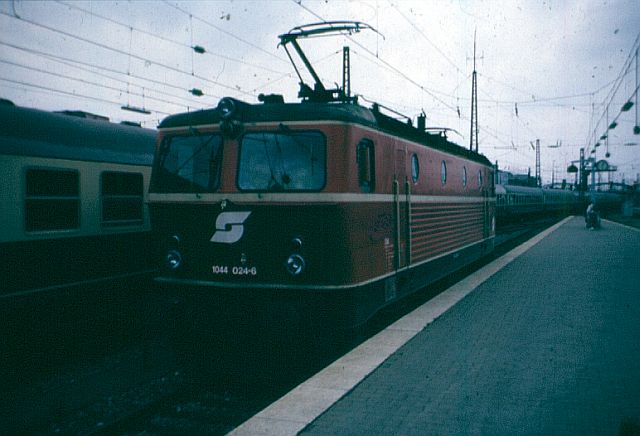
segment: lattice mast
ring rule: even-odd
[[[476,33],[474,30],[474,49],[473,62],[472,85],[471,113],[471,122],[470,145],[470,150],[478,152],[478,125],[477,94],[477,82],[476,59]]]
[[[342,89],[343,93],[343,100],[347,101],[351,98],[350,75],[350,51],[348,46],[343,46],[343,75],[342,79],[343,83]]]
[[[541,178],[541,167],[540,146],[540,140],[536,138],[536,185],[537,187],[541,187],[542,183]]]

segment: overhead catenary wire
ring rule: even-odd
[[[6,42],[0,39],[0,45],[12,48],[16,50],[31,54],[54,62],[58,62],[69,67],[85,71],[100,77],[104,77],[124,83],[127,82],[123,79],[116,79],[104,73],[107,72],[118,75],[127,76],[127,73],[115,69],[73,59],[66,57],[45,52]],[[146,77],[136,75],[132,73],[128,76],[142,81],[182,91],[184,91],[184,87]],[[182,99],[188,103],[184,106],[199,107],[203,107],[203,100],[189,100],[185,98],[189,95],[182,96],[178,96],[174,94],[167,94],[173,97]],[[162,94],[164,92],[153,88],[148,85],[136,84],[136,86],[144,87],[158,93]],[[221,98],[220,97],[213,95],[208,96],[212,97]]]
[[[586,142],[588,145],[585,149],[585,153],[592,153],[595,149],[598,142],[598,137],[597,133],[601,128],[601,122],[607,118],[608,112],[619,89],[625,78],[629,72],[633,63],[633,60],[637,58],[640,45],[640,33],[638,33],[627,58],[622,68],[609,92],[603,101],[604,111],[596,123],[594,129],[590,132]],[[608,120],[606,120],[605,132],[604,135],[609,131],[609,127]],[[635,91],[631,94],[637,96],[638,90],[637,86]]]
[[[5,12],[0,12],[0,15],[4,15],[16,19],[20,20],[31,25],[81,41],[112,52],[127,56],[129,53],[114,47],[73,34],[35,21],[20,17],[20,18],[15,17]],[[130,54],[131,57],[148,63],[157,65],[170,71],[194,77],[206,83],[208,83],[245,95],[256,97],[252,94],[242,90],[237,87],[218,82],[199,75],[194,75],[187,71],[150,59],[134,54]]]
[[[167,42],[190,50],[190,52],[195,53],[194,49],[196,46],[192,40],[190,45],[180,41],[129,25],[125,23],[95,12],[95,11],[86,9],[72,3],[65,2],[58,0],[54,0],[58,3],[64,6],[80,11],[84,13],[104,20],[125,28],[134,30],[135,32],[149,36],[164,42]],[[209,47],[202,54],[204,55],[217,57],[226,60],[276,74],[287,74],[282,71],[269,68],[265,66],[240,59],[213,51]],[[193,34],[191,32],[191,38],[193,38]]]
[[[457,97],[439,91],[431,90],[427,88],[410,77],[398,68],[378,56],[369,49],[353,39],[349,37],[350,40],[359,47],[363,49],[365,53],[372,57],[373,61],[379,65],[382,64],[385,68],[401,77],[428,94],[438,102],[451,111],[459,112],[457,106],[447,103],[435,94],[443,95],[452,99]],[[500,143],[508,145],[510,141],[500,138],[500,134],[494,131],[481,122],[480,125],[485,133]],[[316,18],[326,23],[326,20],[320,15],[307,6],[296,0],[291,0],[296,4],[308,12]],[[440,49],[439,51],[456,70],[462,71],[456,64],[447,57]],[[492,102],[495,100],[483,100],[484,103],[488,102]],[[460,117],[466,120],[470,120],[465,116]],[[570,98],[570,96],[562,96],[562,98]],[[513,105],[513,100],[508,103]],[[549,101],[552,99],[544,99]],[[426,38],[426,35],[421,35]]]
[[[65,95],[87,99],[119,106],[121,103],[116,101],[110,100],[103,98],[67,91],[56,89],[39,84],[35,84],[18,80],[8,78],[4,77],[0,77],[0,80],[15,84],[32,87],[39,89],[57,93]],[[170,114],[160,110],[152,110],[159,114],[166,115]]]
[[[186,10],[181,8],[177,5],[173,4],[166,0],[162,1],[167,5],[188,16],[192,15],[196,20],[201,22],[206,25],[215,29],[222,33],[235,39],[283,63],[288,64],[288,61],[276,55],[272,52],[265,50],[261,47],[218,26],[209,21],[199,17]]]
[[[426,41],[457,71],[462,74],[466,73],[441,49],[411,20],[395,5],[388,0],[391,7]],[[492,99],[478,99],[478,103],[485,102],[498,102],[508,104],[536,104],[540,102],[549,102],[559,100],[571,99],[590,96],[592,92],[585,92],[576,94],[553,97],[535,97],[528,100],[513,100],[503,101]],[[494,78],[484,73],[478,72],[479,75],[523,94],[533,96],[534,94],[528,91],[522,90],[518,88]],[[614,81],[611,81],[594,92],[598,92],[610,85]],[[461,97],[460,100],[470,100],[470,98]],[[445,95],[454,98],[449,93]]]
[[[94,18],[90,18],[93,25],[95,22],[96,28],[105,28],[109,31],[113,30],[117,32],[117,35],[125,35],[118,27],[129,29],[133,29],[132,33],[134,41],[133,48],[133,53],[137,53],[146,58],[158,59],[160,63],[180,67],[191,78],[193,73],[203,72],[199,65],[204,65],[203,57],[199,57],[198,52],[194,52],[193,47],[196,45],[206,46],[207,39],[202,40],[203,36],[211,34],[216,38],[226,40],[236,46],[235,41],[228,41],[228,38],[220,37],[214,33],[218,31],[214,26],[214,32],[208,32],[206,27],[200,26],[200,21],[194,17],[199,14],[206,19],[212,17],[209,15],[204,15],[205,11],[186,3],[181,3],[171,0],[165,4],[175,9],[174,5],[183,10],[193,15],[192,21],[196,27],[189,28],[187,21],[179,14],[172,11],[167,11],[163,4],[158,4],[157,9],[164,9],[165,13],[172,14],[173,22],[170,24],[176,24],[176,27],[172,33],[167,33],[167,37],[154,32],[164,33],[168,28],[165,26],[155,28],[147,25],[142,25],[145,21],[136,21],[137,11],[131,11],[130,19],[122,17],[118,18],[117,10],[108,10],[107,8],[88,6],[85,8],[82,3],[78,3],[63,1],[58,1],[58,6],[54,5],[49,8],[57,13],[62,11],[71,18],[82,18],[85,24],[89,21],[87,17],[98,17],[107,19],[108,23],[104,23]],[[596,91],[584,93],[578,93],[571,95],[566,92],[562,95],[557,97],[549,96],[534,97],[526,91],[521,89],[517,91],[523,95],[519,96],[498,85],[494,78],[480,71],[478,75],[486,85],[478,87],[483,95],[478,101],[481,116],[480,124],[483,130],[488,126],[487,130],[485,131],[487,140],[483,141],[488,149],[493,144],[497,145],[509,143],[508,137],[509,133],[508,122],[503,115],[508,114],[513,112],[514,104],[517,104],[520,110],[520,117],[512,118],[512,137],[515,131],[517,136],[522,136],[522,131],[518,134],[515,128],[519,127],[527,132],[525,135],[533,134],[535,131],[544,129],[544,124],[537,119],[543,115],[542,108],[549,107],[556,107],[559,109],[555,113],[559,116],[564,116],[563,109],[569,108],[573,111],[571,115],[567,114],[567,126],[571,126],[575,131],[575,126],[579,126],[582,118],[587,119],[587,117],[582,117],[579,112],[584,113],[585,107],[589,104],[584,102],[595,93],[601,91]],[[426,85],[427,89],[432,92],[443,101],[449,105],[449,107],[434,99],[432,103],[424,90],[417,91],[412,91],[413,86],[408,86],[401,82],[400,85],[405,87],[412,96],[419,99],[405,99],[401,102],[396,102],[391,105],[394,106],[406,107],[410,110],[419,111],[424,108],[424,104],[414,103],[422,98],[426,101],[427,106],[433,106],[432,110],[427,107],[427,114],[431,115],[431,122],[436,122],[441,117],[457,118],[451,113],[458,113],[460,106],[467,110],[462,110],[462,115],[453,121],[453,123],[458,123],[458,127],[452,125],[464,133],[469,134],[460,128],[464,123],[463,118],[468,118],[468,105],[464,102],[468,101],[468,97],[458,95],[456,90],[449,92],[450,86],[438,87],[444,91],[437,89],[428,89],[429,86],[437,88],[430,80],[425,80],[421,73],[417,74],[412,73],[404,67],[403,63],[394,62],[392,58],[383,52],[384,61],[392,60],[389,64],[399,69],[413,79],[420,85]],[[148,82],[146,77],[147,73],[142,71],[142,68],[136,68],[139,64],[135,61],[129,69],[131,73],[131,90],[135,91],[139,91],[139,87],[144,88],[144,97],[150,96],[166,103],[178,104],[184,101],[189,108],[193,107],[197,108],[215,103],[204,103],[205,99],[207,95],[211,96],[216,90],[214,86],[207,86],[202,88],[206,94],[204,98],[195,98],[191,101],[185,99],[177,95],[193,86],[198,87],[197,83],[188,86],[175,86],[178,84],[186,82],[182,76],[163,71],[159,68],[155,68],[155,65],[148,69],[148,77],[158,77],[157,74],[164,75],[168,83],[162,81]],[[403,19],[416,20],[409,26],[403,25],[401,15],[396,16],[388,6],[384,13],[393,16],[393,19],[399,22],[405,33],[415,41],[424,49],[426,44],[420,44],[421,39],[427,40],[429,44],[439,40],[435,38],[436,34],[428,27],[420,28],[418,24],[422,24],[423,20],[419,19],[418,16],[411,15],[406,11],[409,10],[400,3],[390,5],[406,16]],[[120,41],[113,39],[104,39],[100,38],[98,33],[89,35],[83,32],[83,27],[73,28],[68,28],[46,17],[31,13],[31,7],[23,9],[19,8],[17,12],[23,17],[32,18],[39,22],[56,27],[62,26],[60,28],[82,36],[88,36],[89,39],[105,43],[113,47],[121,47],[124,49],[128,41],[123,37],[119,38]],[[277,70],[287,70],[279,65],[269,65],[265,62],[264,67],[273,67],[274,76],[274,80],[269,80],[263,84],[255,85],[265,79],[267,75],[255,74],[253,82],[242,82],[243,90],[255,96],[260,89],[294,76],[290,73],[283,73],[279,76],[275,76]],[[379,67],[389,72],[398,77],[402,77],[396,71],[380,62],[379,58],[374,57],[378,54],[377,50],[372,44],[368,44],[369,52],[356,46],[357,50],[352,50],[352,53],[358,55],[362,59],[371,60]],[[161,45],[168,48],[167,52],[171,52],[180,56],[184,55],[184,63],[182,60],[174,62],[173,58],[168,56],[160,57],[159,52],[149,50],[144,52],[138,49],[137,45],[142,46],[142,44],[152,44],[155,48],[158,44],[151,38],[161,38],[157,40],[163,42]],[[237,75],[237,79],[226,79],[229,69],[225,69],[223,64],[222,70],[216,67],[210,69],[206,72],[208,78],[212,78],[217,82],[225,83],[230,86],[234,86],[232,82],[240,81],[241,75]],[[458,70],[453,66],[458,58],[450,55],[446,48],[449,45],[435,45],[434,50],[438,51],[438,48],[443,53],[435,54],[428,46],[426,52],[431,52],[429,58],[435,61],[439,61],[438,56],[442,56],[443,61],[449,62],[454,70]],[[121,87],[122,79],[126,73],[123,72],[125,68],[116,68],[112,69],[111,80],[119,80],[116,82],[103,82],[111,87]],[[91,66],[84,70],[100,77],[109,77],[108,71],[100,65],[94,65],[102,62],[102,58]],[[237,20],[234,26],[229,27],[229,23],[217,21],[214,16],[209,22],[221,29],[233,32],[234,30],[239,29]],[[90,59],[75,53],[69,52],[68,65],[75,64],[75,68],[82,68],[81,65],[71,58],[76,57],[78,61],[81,59]],[[74,75],[74,72],[70,73],[67,70],[58,68],[54,65],[47,62],[42,64],[46,65],[46,68],[51,67],[52,72],[60,71],[67,75]],[[514,82],[506,78],[506,74],[502,74],[498,72],[497,75],[512,85],[509,89],[517,89],[520,82]],[[250,33],[243,32],[240,34],[236,33],[236,35],[248,41],[254,43],[258,40],[253,40]],[[262,67],[256,59],[262,59],[265,57],[260,55],[252,58],[248,57],[242,59],[250,59],[254,62],[252,66],[258,68]],[[595,114],[603,113],[606,105],[596,101]],[[24,68],[31,68],[26,65],[32,65],[35,67],[43,67],[35,58],[25,63]],[[614,102],[610,109],[610,116],[614,116],[613,110],[622,92],[619,90],[613,101]],[[78,74],[78,76],[92,82],[100,81],[92,77],[85,74]],[[15,27],[22,29],[27,33],[37,34],[25,26],[16,24]],[[70,40],[70,37],[63,37],[69,42],[68,46],[81,46],[83,45]],[[109,56],[114,60],[113,65],[119,65],[118,62],[123,59],[119,56]],[[619,121],[621,125],[625,126],[629,116],[621,117]],[[66,53],[63,51],[58,51],[58,46],[48,53],[53,56],[57,53]],[[229,51],[229,57],[233,57],[239,53],[242,57],[242,52],[233,51]],[[464,78],[459,76],[458,87],[465,84]],[[73,84],[61,86],[61,89],[69,90]],[[78,10],[79,13],[61,8],[60,5],[71,9]],[[390,99],[400,100],[400,92]],[[191,64],[188,66],[187,57],[190,53],[191,57]],[[313,3],[304,2],[304,6],[310,6],[314,8]],[[43,32],[39,32],[39,35],[43,35],[52,40],[54,40]],[[14,69],[10,69],[18,74],[23,74],[20,70]],[[451,74],[451,70],[445,66],[444,70],[450,70],[443,75]],[[150,38],[135,38],[142,34]],[[232,62],[236,62],[240,59],[236,59],[227,63],[227,68]],[[573,116],[579,122],[572,122],[570,116]],[[142,75],[133,76],[135,71],[142,73]],[[189,38],[189,29],[193,35],[191,41]],[[5,11],[11,12],[11,8],[4,7]],[[102,50],[92,50],[102,55]],[[521,146],[522,151],[526,153],[528,150]],[[163,92],[161,89],[165,91],[177,90],[177,92]],[[28,44],[29,38],[25,38],[23,41]],[[489,132],[499,139],[494,140]],[[381,19],[380,21],[384,27],[385,22]],[[262,44],[253,44],[259,48]],[[238,91],[238,87],[234,87],[234,92]],[[516,139],[516,144],[523,142]],[[58,83],[64,84],[62,78]],[[486,90],[493,88],[489,94]],[[246,72],[250,68],[242,68]],[[190,97],[190,94],[186,93],[185,97]],[[508,98],[509,94],[516,98]],[[600,121],[600,129],[604,121]],[[132,27],[126,21],[131,21]],[[252,48],[251,51],[255,53],[257,51]],[[209,55],[209,49],[204,55]],[[219,58],[213,61],[221,60],[225,58]],[[195,69],[193,59],[196,59]],[[120,64],[126,66],[126,61]],[[5,37],[11,35],[6,32]],[[440,62],[439,65],[444,65],[444,62]],[[627,95],[626,88],[623,94]],[[223,62],[218,62],[219,67]],[[618,132],[622,129],[619,125]],[[34,44],[33,47],[41,47]],[[59,46],[61,48],[66,48],[66,46]],[[97,71],[89,71],[94,68]],[[596,119],[595,115],[590,119]],[[43,59],[54,59],[53,57]],[[591,125],[589,131],[593,130]],[[109,23],[115,24],[112,27]],[[154,86],[155,83],[161,86]],[[187,29],[185,33],[181,31]],[[7,59],[14,59],[13,55],[12,57]],[[222,81],[217,79],[222,77]],[[33,83],[38,83],[38,81],[33,81]],[[292,4],[291,9],[295,8]],[[456,53],[454,50],[450,53]],[[393,77],[390,78],[393,83]],[[106,88],[100,88],[106,91]],[[221,92],[219,88],[217,93]],[[172,110],[170,106],[168,111]],[[576,143],[581,141],[572,141]],[[294,6],[297,8],[302,6]],[[561,132],[559,136],[563,136]],[[542,135],[534,135],[537,137]],[[18,80],[22,78],[17,77]],[[494,82],[487,82],[490,80]],[[565,130],[561,128],[560,131]],[[45,39],[40,37],[41,40]],[[175,45],[175,47],[169,45]]]
[[[156,98],[133,91],[126,89],[119,88],[107,85],[103,83],[93,82],[88,80],[59,73],[55,73],[47,70],[33,67],[27,67],[11,61],[0,60],[0,63],[3,63],[43,74],[57,77],[85,84],[120,93],[125,93],[134,95],[140,97],[144,97],[151,100],[181,107],[188,107],[184,104]]]

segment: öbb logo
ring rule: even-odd
[[[244,231],[243,223],[252,212],[224,212],[219,214],[216,220],[216,231],[210,239],[211,242],[225,243],[230,244],[237,242],[242,238]]]

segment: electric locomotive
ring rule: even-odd
[[[364,107],[342,89],[326,90],[318,80],[313,89],[302,82],[299,103],[286,103],[280,95],[260,96],[261,103],[251,104],[231,98],[223,98],[216,108],[170,116],[161,121],[149,195],[153,226],[161,248],[160,255],[164,268],[157,280],[187,295],[205,296],[220,312],[228,301],[242,302],[253,310],[264,306],[280,308],[307,323],[319,316],[319,321],[354,327],[365,322],[381,308],[491,252],[495,234],[495,200],[492,165],[484,156],[450,142],[444,132],[428,133],[420,121],[418,128],[385,114],[381,106]],[[351,30],[363,24],[341,22],[297,28],[280,37],[284,45],[291,43],[298,51],[297,38],[322,31]]]

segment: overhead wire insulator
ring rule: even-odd
[[[206,50],[205,49],[204,47],[197,45],[192,47],[195,52],[199,54],[204,54]]]
[[[197,96],[199,97],[204,95],[203,91],[199,89],[195,88],[194,88],[189,91],[189,92],[195,96]]]
[[[151,112],[143,107],[139,107],[133,106],[127,104],[127,105],[120,106],[122,110],[125,110],[138,113],[145,114],[150,114]]]

